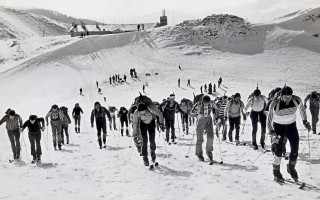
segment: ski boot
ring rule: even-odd
[[[264,149],[265,149],[265,143],[263,142],[259,143],[261,144],[261,148]]]
[[[75,132],[78,133],[78,130],[76,126],[75,128]]]
[[[298,181],[298,176],[297,172],[295,168],[296,162],[289,161],[289,164],[287,164],[287,171],[291,176],[294,180],[294,181]]]
[[[273,165],[273,171],[274,177],[274,181],[284,183],[284,179],[280,171],[280,165]]]
[[[80,127],[78,127],[78,133],[80,133]]]
[[[106,148],[106,143],[104,143],[103,148]]]
[[[41,156],[39,154],[36,158],[36,160],[35,160],[37,164],[40,164],[41,162]]]
[[[236,144],[237,146],[240,145],[240,141],[238,140],[236,140]]]
[[[147,156],[143,156],[144,165],[147,166],[149,166],[149,161]]]
[[[36,163],[37,158],[35,157],[37,156],[33,156],[33,158],[31,162],[32,164]]]
[[[204,157],[201,155],[197,155],[197,156],[199,160],[199,161],[203,162],[204,161]]]
[[[63,150],[61,148],[61,145],[58,145],[59,150]]]
[[[254,142],[252,143],[253,147],[254,150],[258,150],[258,147],[257,143]]]

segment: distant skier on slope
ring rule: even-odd
[[[271,103],[268,115],[268,119],[267,123],[269,132],[272,140],[274,153],[273,168],[274,180],[280,182],[285,182],[280,171],[280,167],[283,144],[283,138],[286,137],[288,138],[291,148],[291,152],[289,158],[289,164],[287,164],[287,171],[296,182],[298,180],[298,176],[297,172],[295,168],[297,161],[299,146],[299,135],[296,124],[296,113],[299,108],[301,116],[304,125],[306,129],[311,130],[311,126],[307,120],[306,112],[302,101],[300,97],[293,95],[293,91],[291,87],[286,86],[281,89],[281,97]]]
[[[99,148],[102,149],[101,131],[102,129],[103,135],[103,142],[104,146],[102,147],[106,148],[106,137],[107,135],[106,120],[105,116],[106,114],[110,122],[111,117],[109,112],[104,106],[103,108],[99,102],[95,102],[94,107],[94,108],[91,113],[91,126],[93,129],[94,125],[94,117],[96,121],[96,124],[97,134],[98,138]]]
[[[19,126],[20,128],[23,124],[22,117],[21,119],[20,115],[16,114],[14,110],[11,110],[10,108],[4,113],[6,114],[0,121],[0,125],[6,122],[6,127],[8,136],[11,144],[11,148],[13,153],[13,159],[19,159],[20,157],[21,146],[20,143],[20,137]]]
[[[29,120],[26,121],[20,129],[20,133],[21,131],[22,133],[27,126],[29,130],[28,135],[30,143],[31,153],[31,154],[33,157],[32,163],[40,163],[41,161],[42,150],[41,149],[41,131],[44,131],[45,129],[45,123],[44,118],[39,118],[35,115],[30,115]]]
[[[82,109],[79,105],[79,103],[76,103],[74,109],[73,107],[72,115],[74,119],[75,123],[75,131],[76,133],[80,133],[80,128],[81,116],[81,112],[83,115],[83,111]]]

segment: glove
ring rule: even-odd
[[[303,123],[305,127],[309,132],[311,129],[310,123],[306,120],[304,120]]]
[[[164,124],[160,124],[160,128],[163,133],[165,131],[165,127]]]
[[[45,131],[45,127],[43,125],[42,130],[43,131]]]
[[[243,120],[246,120],[247,119],[247,115],[245,114],[243,114]]]

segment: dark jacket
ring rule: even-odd
[[[4,123],[5,122],[6,122],[6,126],[7,130],[16,130],[20,128],[23,124],[22,118],[17,114],[16,113],[13,119],[12,119],[8,116],[10,115],[6,115],[1,119],[0,124],[0,125]]]
[[[22,129],[24,130],[27,126],[28,128],[30,133],[31,132],[36,132],[40,130],[41,128],[45,126],[45,123],[44,118],[38,118],[36,119],[34,124],[31,123],[30,120],[28,120],[23,124]],[[41,126],[40,124],[41,122]]]
[[[74,107],[72,114],[73,115],[71,116],[80,115],[80,111],[83,115],[83,111],[81,107]]]
[[[164,112],[163,113],[164,118],[169,119],[174,119],[175,117],[175,112],[178,111],[183,114],[185,113],[181,110],[181,109],[179,105],[175,100],[171,106],[171,104],[170,100],[167,100],[163,102],[160,105],[160,110]]]
[[[106,120],[105,115],[107,115],[109,120],[111,119],[110,113],[106,108],[101,106],[99,111],[98,111],[95,109],[92,110],[91,117],[91,125],[93,125],[94,119],[94,118],[96,119],[96,123],[103,121],[105,121]]]
[[[127,117],[129,112],[128,111],[125,107],[122,107],[118,110],[120,110],[118,114],[118,118],[119,116],[120,120],[124,120],[124,121],[128,119],[128,117]]]

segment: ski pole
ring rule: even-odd
[[[70,141],[73,145],[73,142],[70,129],[71,125],[71,123],[68,127],[68,132],[70,139]]]
[[[190,156],[188,156],[193,142],[195,134],[196,134],[196,130],[194,130],[194,134],[193,132],[191,143],[190,143],[188,151],[186,156],[184,157],[188,158]]]
[[[166,143],[164,136],[164,134],[162,134],[163,138],[164,145],[167,157],[168,161],[169,164],[169,155],[167,150]],[[160,135],[160,130],[159,133]]]
[[[179,138],[181,138],[180,130],[179,119],[179,115],[177,116],[178,128],[179,134]]]
[[[44,140],[46,148],[50,162],[52,162],[50,154],[48,148],[47,141],[46,143],[46,139],[44,136]],[[48,136],[47,139],[48,141]],[[47,130],[47,132],[48,132],[48,131]]]
[[[23,142],[24,143],[25,151],[27,158],[30,164],[30,157],[29,159],[28,154],[25,142],[23,135],[23,133],[21,133]]]
[[[261,153],[250,163],[246,166],[247,169],[251,169],[252,165],[265,153],[265,151],[261,151]]]
[[[310,146],[310,142],[309,135],[310,131],[308,129],[308,140],[309,154],[309,158],[310,170],[309,168],[310,172],[310,177],[312,180],[311,167],[311,155]]]
[[[223,164],[222,154],[221,150],[221,146],[220,137],[218,137],[219,145],[220,159],[220,161],[221,159],[220,164]]]

